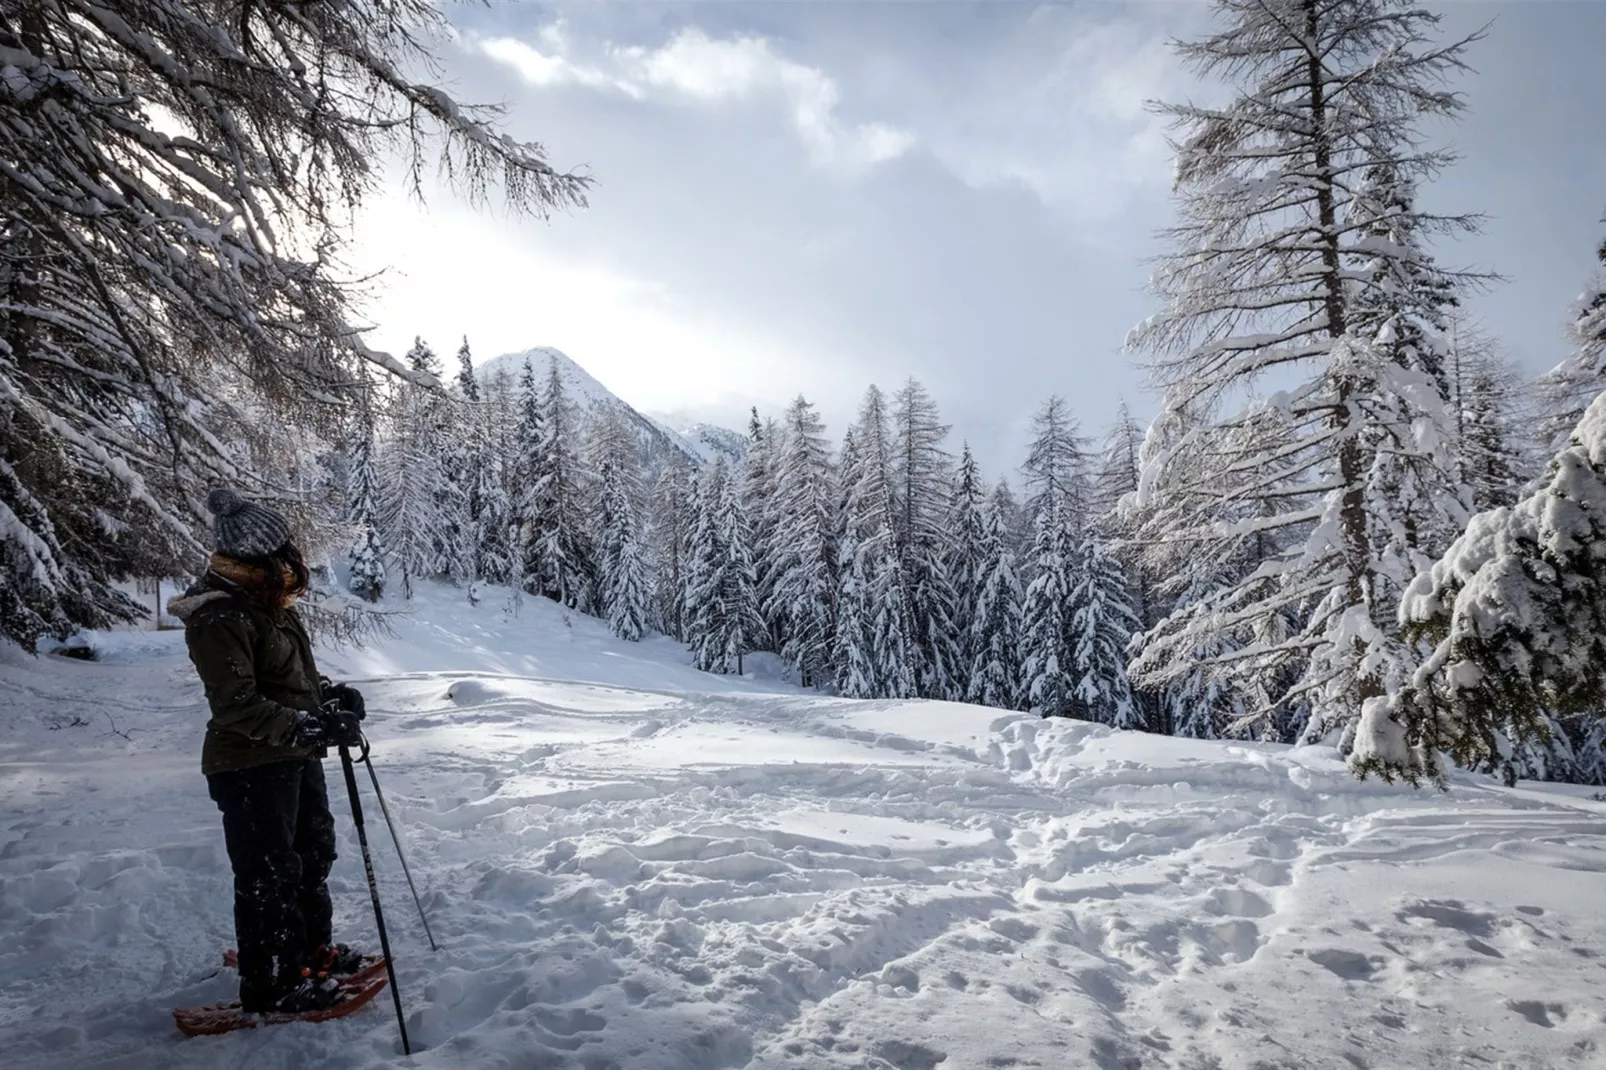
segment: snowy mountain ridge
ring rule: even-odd
[[[590,374],[581,364],[557,348],[540,346],[501,355],[478,364],[476,374],[485,382],[506,374],[509,385],[515,388],[526,362],[533,366],[539,387],[543,389],[550,361],[555,361],[566,394],[584,427],[607,412],[620,417],[635,433],[641,445],[643,468],[652,474],[673,459],[701,468],[721,455],[738,460],[745,452],[745,437],[730,430],[706,424],[694,424],[680,431],[669,422],[644,415]]]

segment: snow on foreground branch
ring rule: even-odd
[[[1598,715],[1606,701],[1606,392],[1592,401],[1568,446],[1551,460],[1543,486],[1513,506],[1479,514],[1430,572],[1417,576],[1402,600],[1399,619],[1407,635],[1435,643],[1431,654],[1399,693],[1367,702],[1351,763],[1357,773],[1445,783],[1441,752],[1467,767],[1503,768],[1511,780],[1510,749],[1502,730],[1518,741],[1549,738],[1548,713]]]
[[[182,571],[194,552],[204,488],[225,482],[304,506],[312,494],[288,489],[294,449],[342,428],[362,370],[372,365],[406,376],[403,364],[362,344],[353,311],[360,284],[340,276],[340,243],[382,160],[399,154],[417,186],[425,161],[437,159],[455,188],[476,203],[499,184],[512,207],[538,215],[583,202],[588,178],[554,171],[540,147],[501,136],[495,109],[466,109],[410,72],[429,68],[446,23],[428,0],[328,0],[315,4],[237,4],[206,0],[63,0],[0,7],[0,636],[31,648],[38,638],[130,618],[138,609],[111,586],[114,580]]]

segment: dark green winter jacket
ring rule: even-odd
[[[169,605],[169,611],[184,623],[188,651],[203,684],[211,712],[202,749],[202,773],[209,775],[284,761],[324,756],[323,747],[294,747],[290,743],[299,711],[317,711],[320,702],[320,682],[307,634],[293,607],[274,616],[242,593],[209,576]]]

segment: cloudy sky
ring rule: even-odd
[[[444,49],[443,79],[462,99],[506,103],[509,133],[545,144],[555,165],[588,170],[597,181],[589,209],[543,223],[470,210],[438,191],[421,207],[395,187],[373,200],[362,221],[355,263],[388,270],[370,307],[374,343],[400,353],[418,333],[447,355],[465,333],[480,359],[536,345],[557,345],[636,407],[742,426],[748,405],[773,413],[800,391],[818,403],[837,434],[866,386],[921,378],[992,470],[1013,466],[1029,412],[1050,392],[1068,396],[1090,434],[1101,431],[1123,399],[1145,420],[1156,404],[1121,347],[1126,330],[1156,308],[1144,289],[1157,231],[1170,220],[1165,130],[1142,103],[1212,95],[1175,66],[1166,42],[1209,24],[1209,7],[1193,0],[1148,3],[692,4],[498,3],[450,7],[458,38]],[[1428,194],[1434,207],[1486,213],[1485,232],[1439,250],[1446,262],[1500,272],[1508,280],[1474,300],[1474,310],[1530,373],[1561,359],[1566,308],[1583,283],[1606,225],[1606,68],[1597,59],[1606,31],[1606,2],[1445,3],[1446,36],[1494,24],[1471,55],[1467,120],[1436,134],[1464,157]]]

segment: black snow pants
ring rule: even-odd
[[[322,761],[308,758],[209,775],[209,794],[221,810],[227,851],[235,876],[235,920],[242,1008],[248,1011],[264,1011],[299,982],[302,969],[315,949],[331,942],[331,904],[326,881],[336,855],[334,820],[330,812]]]

